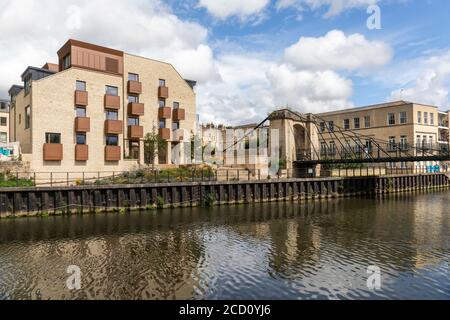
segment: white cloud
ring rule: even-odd
[[[251,16],[260,14],[263,10],[270,2],[270,0],[244,0],[246,1],[238,0],[199,0],[198,6],[206,8],[209,13],[218,19],[225,20],[230,17],[235,16],[243,20],[244,20]]]
[[[384,65],[392,59],[392,49],[382,41],[370,41],[360,34],[354,34],[347,36],[341,31],[337,30],[329,31],[325,36],[319,38],[301,37],[297,43],[285,50],[285,60],[298,68],[303,68],[319,70],[328,70],[326,69],[354,71],[355,70],[370,70]]]
[[[313,11],[321,9],[326,6],[327,10],[324,16],[326,18],[336,16],[340,14],[346,10],[358,8],[366,8],[371,5],[379,2],[379,0],[278,0],[275,6],[279,9],[283,9],[291,7],[298,9],[300,11],[304,11],[308,9]]]
[[[415,61],[415,65],[412,70],[409,70],[409,77],[403,77],[401,82],[399,84],[405,88],[403,89],[398,89],[393,91],[388,99],[393,100],[399,100],[401,99],[421,103],[434,105],[444,109],[450,108],[450,93],[449,89],[450,83],[450,51],[428,58],[427,58],[422,61]]]

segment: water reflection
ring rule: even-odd
[[[450,192],[428,194],[413,194],[374,198],[306,202],[301,204],[285,203],[260,204],[207,209],[193,208],[122,215],[117,214],[7,220],[0,221],[0,298],[45,299],[264,299],[428,298],[450,299],[449,266],[449,250],[450,213],[446,206],[450,199]],[[83,270],[82,290],[73,293],[66,289],[66,267],[75,264]],[[371,264],[382,268],[382,291],[374,292],[366,288],[367,269]]]

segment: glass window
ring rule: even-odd
[[[349,130],[350,128],[350,120],[348,119],[344,119],[344,128],[345,130]]]
[[[0,142],[3,143],[7,143],[7,133],[5,132],[0,132]]]
[[[46,143],[49,144],[60,144],[61,142],[61,134],[57,133],[46,133]]]
[[[162,108],[166,106],[166,102],[165,99],[159,99],[159,107]]]
[[[131,103],[139,103],[139,98],[138,96],[130,95],[128,97],[128,102]]]
[[[434,118],[434,113],[430,113],[430,125],[434,125],[434,121],[435,123]]]
[[[328,128],[330,132],[334,132],[334,121],[330,121],[328,124]]]
[[[134,81],[139,82],[139,76],[138,74],[130,73],[128,75],[128,80],[130,81]]]
[[[77,134],[76,137],[76,144],[81,145],[85,145],[86,143],[86,134]]]
[[[79,91],[86,91],[86,82],[82,81],[76,81],[76,90]]]
[[[3,126],[7,126],[7,118],[5,117],[1,117],[0,120],[0,125]]]
[[[27,106],[25,109],[25,129],[29,129],[30,128],[31,116],[30,106]]]
[[[424,112],[424,124],[428,124],[428,112]]]
[[[131,126],[139,126],[139,118],[131,117],[129,118],[128,119],[128,125]]]
[[[106,95],[114,96],[118,96],[118,88],[113,86],[106,86]]]
[[[371,126],[371,117],[369,116],[365,116],[365,128],[370,128]]]
[[[6,107],[6,103],[2,102],[0,108],[0,110],[6,110],[7,108]]]
[[[354,128],[356,129],[360,129],[360,118],[354,118]]]
[[[159,79],[159,86],[161,87],[165,87],[166,85],[166,81],[163,79]]]
[[[400,112],[400,124],[406,124],[407,122],[407,112]]]
[[[82,118],[86,117],[86,109],[83,107],[76,107],[76,117]]]
[[[107,136],[106,137],[106,145],[111,146],[118,146],[119,139],[117,135],[109,135]]]
[[[105,111],[106,117],[106,119],[109,120],[118,120],[118,112],[116,111],[111,110],[107,110]]]
[[[322,134],[325,130],[325,124],[326,123],[322,122],[321,121],[319,130]]]
[[[162,128],[166,128],[166,120],[164,119],[160,119],[159,124],[159,128],[164,129]]]
[[[172,130],[178,130],[180,127],[180,123],[178,122],[173,122],[172,125]]]
[[[179,107],[179,102],[173,102],[173,109],[178,109]]]
[[[395,125],[395,114],[393,113],[389,113],[388,116],[388,125]]]
[[[420,111],[419,110],[417,114],[418,116],[418,123],[421,124],[422,122],[422,112]]]
[[[65,70],[71,67],[71,54],[66,55],[63,59],[63,70]]]
[[[30,91],[31,87],[31,75],[29,76],[27,76],[24,81],[24,89],[25,95],[28,95]]]

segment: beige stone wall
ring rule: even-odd
[[[9,122],[10,124],[9,116],[9,112],[0,112],[0,117],[6,119],[6,125],[2,126],[0,124],[0,133],[2,133],[6,134],[6,142],[9,142],[10,137],[9,130]]]
[[[123,94],[126,99],[127,91],[128,73],[139,74],[139,80],[142,84],[142,93],[140,96],[140,103],[145,103],[145,115],[140,117],[140,125],[144,127],[144,135],[153,131],[153,127],[159,128],[159,124],[158,113],[159,107],[158,103],[159,99],[158,95],[159,79],[164,79],[169,90],[169,97],[166,101],[166,106],[173,108],[173,102],[179,102],[181,108],[186,110],[186,121],[180,121],[180,128],[185,130],[185,133],[190,135],[195,130],[196,114],[196,94],[171,64],[132,55],[124,54],[124,71]],[[172,128],[172,119],[166,120],[166,128]],[[143,163],[144,159],[143,154],[143,143],[141,143],[141,162]],[[172,131],[172,140],[174,140],[176,135]],[[190,141],[190,137],[184,137],[186,141]],[[125,118],[127,110],[123,108]]]
[[[26,154],[30,154],[32,151],[32,135],[31,126],[29,129],[25,129],[25,108],[31,105],[32,101],[32,97],[30,92],[27,96],[23,90],[16,96],[15,107],[11,109],[10,114],[10,124],[11,128],[10,130],[11,134],[10,139],[11,142],[20,142],[21,146],[22,153]],[[15,137],[14,136],[14,128],[16,128]]]

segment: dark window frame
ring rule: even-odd
[[[46,132],[45,135],[45,140],[47,144],[61,144],[61,134],[59,133]],[[56,141],[58,142],[55,142]]]

